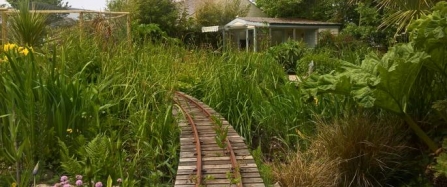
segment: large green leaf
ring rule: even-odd
[[[319,76],[313,76],[304,83],[303,87],[309,95],[316,95],[322,93],[333,93],[351,96],[360,105],[364,107],[379,107],[400,114],[406,113],[406,107],[411,89],[415,81],[422,66],[422,61],[430,56],[422,52],[415,52],[411,44],[403,44],[391,48],[390,51],[381,58],[373,54],[367,56],[360,66],[355,65],[347,62],[342,62],[341,67],[338,73]]]
[[[392,48],[381,60],[381,65],[377,66],[378,75],[377,79],[368,87],[375,88],[372,89],[375,100],[374,105],[400,114],[406,113],[406,107],[410,96],[410,92],[415,82],[422,67],[422,61],[429,57],[425,52],[415,52],[411,44],[404,44]]]
[[[447,78],[447,55],[445,52],[447,49],[447,2],[439,2],[433,9],[433,13],[429,15],[425,16],[418,20],[413,23],[409,28],[412,32],[411,33],[411,38],[415,45],[415,48],[422,50],[426,52],[431,56],[430,60],[424,61],[424,66],[428,68],[431,71],[439,73],[443,76]]]

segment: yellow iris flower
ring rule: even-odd
[[[18,47],[16,44],[12,44],[8,43],[3,46],[3,50],[6,52],[7,51],[12,50]]]
[[[18,52],[25,55],[25,56],[28,55],[29,51],[28,49],[23,47],[19,47],[18,50]]]
[[[21,54],[25,56],[27,56],[31,50],[32,53],[33,51],[32,47],[26,48],[28,47],[20,47],[16,44],[14,44],[8,43],[3,46],[3,51],[5,52],[12,51],[12,50]]]

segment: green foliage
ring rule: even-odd
[[[262,8],[262,10],[266,13],[271,17],[296,17],[296,15],[299,11],[297,10],[302,10],[302,0],[283,0],[279,1],[267,0],[257,0],[256,2],[258,6]]]
[[[379,28],[386,28],[394,25],[397,29],[395,35],[399,34],[402,32],[406,33],[409,26],[411,22],[423,16],[427,15],[431,13],[430,9],[438,2],[442,2],[442,0],[416,0],[412,1],[400,0],[381,0],[377,2],[379,2],[379,6],[391,12],[388,17],[384,17],[382,22],[379,26]]]
[[[251,153],[254,159],[259,171],[265,185],[266,184],[267,186],[273,184],[274,179],[272,170],[272,166],[267,163],[266,162],[265,158],[264,158],[262,150],[260,146],[256,147],[258,148],[252,150]]]
[[[38,78],[37,74],[38,70],[33,52],[29,49],[30,52],[25,55],[20,52],[20,47],[16,46],[9,50],[5,47],[5,52],[1,53],[7,59],[0,63],[0,120],[0,143],[2,147],[0,154],[0,160],[4,160],[7,165],[14,166],[13,170],[15,173],[10,175],[9,181],[13,181],[22,186],[26,186],[30,184],[30,174],[35,163],[40,159],[38,153],[45,154],[45,149],[40,149],[40,143],[48,139],[49,129],[41,130],[47,134],[41,134],[36,131],[47,124],[39,124],[39,119],[35,114],[41,111],[37,104],[40,103],[38,95],[42,93],[42,89],[39,88]]]
[[[441,100],[435,101],[433,105],[432,106],[432,107],[440,118],[446,122],[447,122],[447,99],[445,100]]]
[[[168,33],[174,33],[176,24],[179,17],[179,12],[176,7],[173,1],[169,0],[135,0],[136,10],[136,18],[139,24],[156,24],[164,31]]]
[[[248,140],[248,144],[262,147],[263,151],[269,152],[270,156],[277,154],[280,156],[283,151],[290,149],[296,149],[297,144],[305,141],[295,133],[297,129],[307,135],[313,132],[314,126],[304,120],[310,118],[310,115],[303,106],[300,92],[293,83],[288,82],[283,70],[269,55],[258,53],[253,54],[249,53],[226,53],[220,56],[195,52],[195,53],[186,53],[185,62],[176,64],[181,85],[198,83],[194,89],[190,94],[195,96],[212,107],[228,120],[237,132]],[[188,76],[192,78],[184,78]]]
[[[263,11],[271,17],[288,17],[313,19],[322,20],[326,21],[330,19],[334,13],[333,6],[335,2],[332,0],[317,1],[309,0],[257,0],[256,5],[260,7]]]
[[[110,164],[121,160],[122,165],[115,164],[108,172],[123,179],[123,185],[165,184],[172,180],[178,160],[177,150],[179,143],[177,142],[178,128],[170,116],[170,96],[169,92],[172,88],[171,79],[168,74],[170,63],[178,58],[174,55],[158,56],[161,51],[165,52],[166,48],[147,45],[143,50],[136,46],[120,45],[108,52],[103,52],[93,38],[85,37],[81,42],[77,36],[68,30],[63,42],[56,46],[46,43],[37,55],[30,51],[27,56],[23,54],[23,50],[5,53],[9,58],[0,62],[0,130],[1,147],[0,159],[18,173],[1,177],[8,181],[21,181],[20,186],[27,186],[29,175],[35,162],[40,161],[43,174],[49,170],[53,173],[69,173],[60,166],[61,157],[56,139],[60,139],[67,147],[69,158],[99,134],[103,134],[111,138],[117,144],[109,147]],[[91,165],[85,161],[81,165],[77,162],[68,163],[74,170],[89,173],[82,167]],[[175,54],[179,48],[172,47],[170,53]],[[116,154],[121,153],[125,156],[117,158]]]
[[[46,21],[46,15],[42,14],[34,13],[29,10],[28,6],[29,0],[24,0],[19,5],[19,11],[14,13],[10,22],[10,28],[12,35],[14,41],[21,45],[34,46],[41,44],[45,33]]]
[[[377,25],[379,25],[382,18],[387,15],[380,14],[379,8],[371,2],[366,3],[357,3],[355,10],[358,15],[358,22],[352,22],[345,24],[345,28],[342,29],[343,34],[351,35],[357,39],[362,40],[370,46],[375,47],[384,47],[388,46],[391,42],[391,38],[392,34],[390,29],[377,30]]]
[[[314,64],[312,72],[314,73],[321,74],[327,74],[335,70],[339,67],[339,60],[335,58],[334,59],[330,53],[330,52],[322,50],[312,50],[307,53],[301,58],[298,60],[297,65],[296,71],[297,75],[304,76],[308,76],[309,70],[309,63],[313,62]]]
[[[411,33],[411,37],[416,49],[422,50],[427,52],[430,56],[430,60],[424,63],[424,66],[438,75],[443,82],[447,80],[447,65],[446,60],[447,54],[444,52],[447,50],[445,46],[447,44],[446,40],[447,36],[447,32],[443,28],[447,27],[447,2],[439,2],[433,9],[433,13],[429,15],[425,16],[418,20],[413,23],[410,27]]]
[[[143,41],[149,40],[152,41],[157,42],[155,41],[160,41],[165,38],[167,38],[167,33],[160,29],[160,27],[156,24],[150,23],[152,24],[140,24],[134,27],[135,28],[134,30],[135,36],[139,36],[139,38],[143,39]]]
[[[317,51],[323,51],[330,54],[334,58],[351,62],[355,64],[360,64],[365,57],[368,53],[372,52],[368,44],[362,41],[355,38],[355,37],[348,33],[343,32],[337,35],[334,35],[329,32],[319,32],[319,41],[317,47],[316,46]]]
[[[213,129],[214,129],[216,134],[215,139],[216,142],[221,149],[223,149],[227,147],[227,138],[228,130],[229,126],[223,127],[223,123],[222,123],[221,119],[215,116],[212,116],[212,119],[214,123],[214,125]]]
[[[64,2],[63,0],[38,0],[40,1],[36,2],[36,9],[39,9],[39,4],[44,4],[53,5],[59,7],[64,8],[68,6],[68,2]],[[18,0],[6,0],[12,7],[16,8],[20,7],[20,3],[24,1]],[[33,8],[30,6],[29,6],[29,7]],[[28,7],[28,2],[27,5]],[[50,8],[45,8],[48,9]],[[51,8],[54,9],[56,8]]]
[[[132,3],[131,3],[127,0],[114,0],[112,1],[108,1],[107,8],[112,11],[130,11],[132,8]]]
[[[286,72],[294,72],[296,67],[297,61],[301,59],[306,53],[308,50],[306,44],[303,42],[290,41],[292,40],[285,42],[280,44],[276,46],[271,47],[268,51],[268,52],[275,60],[278,63],[283,67]]]
[[[126,157],[118,148],[122,146],[114,142],[120,142],[103,135],[98,135],[87,143],[76,150],[76,154],[71,155],[65,143],[59,140],[59,144],[61,148],[61,166],[63,167],[64,171],[68,173],[72,176],[79,174],[83,175],[86,179],[86,181],[105,181],[109,175],[109,177],[118,178],[120,169],[117,167],[123,166],[124,158]]]
[[[440,13],[446,10],[446,3],[439,3],[434,10],[433,15],[427,16],[420,20],[416,21],[412,27],[414,30],[412,36],[414,43],[398,45],[392,48],[381,58],[376,55],[368,55],[359,67],[348,62],[342,64],[340,73],[325,75],[314,79],[304,85],[312,95],[325,92],[329,92],[352,96],[361,106],[368,107],[375,106],[401,115],[415,132],[429,147],[433,151],[437,151],[437,146],[416,124],[409,114],[413,112],[420,115],[426,115],[430,110],[432,102],[444,99],[446,91],[444,85],[446,78],[445,48],[442,42],[444,37],[441,25],[446,23],[440,20],[445,19],[445,13]]]
[[[349,4],[350,0],[321,0],[317,1],[311,0],[257,0],[256,5],[258,6],[266,13],[271,17],[281,17],[302,18],[316,20],[336,22],[339,23],[354,22],[358,19],[355,11],[355,7],[350,3]]]
[[[231,21],[238,16],[243,18],[248,12],[248,6],[244,7],[241,4],[241,0],[232,0],[230,1],[209,1],[203,2],[199,8],[197,8],[195,15],[195,19],[199,27],[200,26],[205,26],[224,25]]]
[[[435,177],[437,177],[442,176],[447,177],[447,153],[443,152],[438,156],[436,158],[436,163],[433,168],[435,172]],[[442,146],[443,149],[446,149],[447,147],[447,139],[444,139]]]
[[[407,107],[412,89],[422,67],[422,61],[429,57],[423,52],[415,52],[411,44],[404,44],[393,47],[381,59],[374,55],[367,56],[360,66],[358,66],[343,61],[340,68],[342,72],[334,75],[329,74],[318,77],[314,76],[312,80],[304,84],[304,88],[312,95],[329,92],[350,96],[363,107],[371,107],[375,106],[387,110],[391,111],[403,116],[410,126],[421,139],[429,146],[432,151],[436,151],[437,147],[435,143],[421,130],[407,114]]]

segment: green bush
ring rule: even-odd
[[[325,74],[329,73],[334,70],[339,66],[339,60],[335,58],[332,58],[330,53],[326,51],[319,51],[315,50],[306,54],[300,59],[299,59],[297,64],[296,71],[297,75],[306,76],[308,76],[310,72],[309,71],[309,65],[312,61],[314,63],[312,72],[314,73],[321,74]]]
[[[299,42],[290,40],[288,41],[280,44],[276,46],[271,47],[268,51],[268,53],[272,56],[274,60],[282,66],[286,72],[290,73],[294,73],[296,67],[297,61],[301,59],[306,53],[308,50],[307,45],[303,42]]]

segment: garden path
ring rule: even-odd
[[[258,170],[257,166],[246,145],[243,138],[239,136],[229,123],[218,113],[208,106],[197,99],[180,92],[177,92],[174,99],[178,107],[174,107],[173,115],[179,118],[178,123],[182,131],[180,138],[181,145],[180,160],[175,183],[175,187],[182,187],[205,186],[209,187],[226,186],[263,187],[265,186]]]

